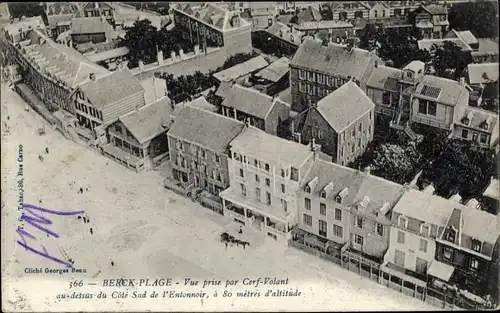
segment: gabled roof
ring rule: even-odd
[[[23,33],[31,29],[44,29],[45,27],[44,23],[41,17],[39,16],[35,16],[37,17],[26,18],[20,21],[10,24],[5,25],[4,27],[7,32],[10,36],[14,36],[18,34],[20,29]]]
[[[259,118],[265,119],[269,113],[276,102],[273,98],[254,89],[241,86],[237,84],[234,84],[229,94],[222,103],[222,107],[223,106],[229,107],[237,109],[237,110],[256,117]]]
[[[277,22],[272,25],[264,30],[264,31],[269,33],[286,41],[295,45],[299,46],[302,38],[305,34],[304,32],[300,31],[295,27],[291,24],[288,26],[281,22]]]
[[[262,160],[273,161],[285,165],[289,165],[298,169],[311,157],[313,153],[308,146],[295,142],[287,140],[281,138],[267,133],[253,126],[246,126],[243,130],[231,143],[231,147]]]
[[[296,26],[298,30],[303,30],[328,29],[347,28],[351,28],[355,26],[351,23],[346,21],[333,21],[327,20],[329,21],[320,21],[302,22],[298,25]]]
[[[98,62],[118,57],[121,57],[126,55],[130,52],[128,48],[124,46],[125,47],[121,47],[110,50],[105,51],[93,54],[88,56],[88,59],[94,62]]]
[[[461,83],[456,81],[436,76],[428,75],[424,75],[423,80],[417,85],[414,96],[418,98],[422,98],[433,101],[453,106],[457,105],[459,101],[463,99],[464,97],[468,99],[469,93],[467,89],[466,85],[461,85]],[[426,96],[424,88],[429,89],[430,86],[437,91],[437,97],[431,96],[433,97]]]
[[[473,35],[471,31],[467,30],[468,31],[456,31],[456,32],[460,38],[462,38],[464,41],[465,42],[470,45],[471,44],[477,44],[479,43],[477,38]],[[454,29],[453,31],[455,31]]]
[[[301,10],[300,11],[297,15],[297,16],[299,23],[306,22],[322,21],[323,19],[321,13],[315,8],[311,6],[310,6],[305,9]]]
[[[454,118],[454,123],[461,126],[471,128],[481,132],[486,132],[491,134],[498,126],[498,114],[490,111],[470,106],[466,107],[461,107],[458,108],[456,115],[456,118]],[[484,122],[488,121],[489,124],[487,129],[481,128]],[[466,116],[469,120],[468,126],[464,123],[464,119]]]
[[[312,180],[317,178],[317,182],[311,190],[311,193],[319,193],[326,185],[331,184],[329,187],[330,191],[329,196],[332,200],[343,190],[347,189],[347,195],[343,201],[343,205],[348,206],[358,205],[362,200],[366,206],[362,209],[366,213],[376,214],[379,209],[387,202],[391,208],[397,202],[404,192],[404,186],[398,184],[381,178],[334,163],[321,160],[316,160],[313,164],[305,179],[304,178],[302,188]]]
[[[286,58],[287,57],[282,57],[269,65],[254,75],[258,77],[265,79],[272,82],[277,82],[284,76],[288,74],[289,70],[290,59]]]
[[[370,77],[367,82],[368,87],[393,91],[397,91],[398,83],[399,80],[402,76],[402,70],[395,68],[383,66],[379,66],[373,70]]]
[[[190,106],[186,106],[176,117],[175,121],[168,132],[169,136],[201,146],[211,151],[219,153],[224,153],[233,139],[242,131],[244,124],[236,120],[214,113],[201,109],[194,108]]]
[[[111,31],[112,28],[110,24],[102,19],[101,17],[83,17],[79,18],[73,18],[71,22],[71,26],[72,34],[88,34],[105,33]]]
[[[433,45],[435,44],[438,46],[442,46],[447,41],[454,43],[464,51],[466,52],[468,51],[472,51],[472,48],[461,38],[442,38],[440,39],[423,39],[418,41],[418,48],[421,50],[426,50],[430,51]]]
[[[306,39],[302,45],[300,45],[290,64],[297,67],[333,74],[346,78],[350,76],[360,80],[364,74],[372,58],[370,52],[366,50],[355,48],[348,52],[343,45],[333,43],[329,43],[327,47],[323,46],[322,43],[311,39]]]
[[[71,14],[71,15],[79,11],[79,7],[75,3],[67,2],[49,2],[45,4],[45,10],[48,17],[55,15],[64,15]]]
[[[267,66],[268,66],[268,62],[264,58],[264,57],[260,55],[249,60],[242,63],[236,65],[232,67],[213,74],[214,77],[221,82],[224,81],[231,81],[248,74],[259,70]]]
[[[141,145],[142,144],[152,139],[163,132],[166,133],[173,123],[172,115],[173,111],[171,104],[171,101],[167,96],[152,103],[142,107],[135,111],[122,115],[119,119]]]
[[[356,121],[375,106],[371,100],[356,83],[350,81],[317,102],[317,110],[329,124],[337,133],[341,132],[352,123]]]
[[[93,106],[98,109],[102,109],[111,104],[137,93],[144,93],[144,89],[139,82],[128,69],[122,69],[102,77],[98,77],[93,81],[89,81],[86,83],[81,85],[80,88],[91,102]]]
[[[499,53],[499,45],[498,38],[478,38],[479,46],[478,51],[475,51],[471,52],[472,56],[491,55],[498,55]]]
[[[438,4],[429,4],[431,5],[424,6],[424,9],[430,13],[430,14],[435,15],[444,14],[448,14],[448,10],[446,6]]]
[[[468,78],[469,83],[474,85],[479,84],[484,84],[489,83],[498,82],[499,72],[499,63],[481,63],[477,64],[470,64],[467,66]]]

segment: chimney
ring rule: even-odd
[[[175,51],[171,51],[171,57],[172,61],[175,61],[176,57],[176,55]]]
[[[159,65],[163,65],[164,63],[163,52],[162,50],[158,50],[157,55],[157,60]]]
[[[367,166],[365,167],[363,172],[367,174],[370,174],[371,170],[371,167],[369,166]]]
[[[95,81],[96,77],[95,78],[95,73],[91,73],[89,74],[89,78],[91,81]]]
[[[314,159],[315,161],[318,160],[319,153],[320,147],[321,146],[315,143],[315,138],[313,138],[311,139],[310,148],[313,153]]]
[[[424,188],[423,192],[426,193],[430,194],[434,194],[435,189],[431,183],[429,186],[428,184],[428,186]]]
[[[183,49],[180,49],[179,51],[179,55],[181,59],[181,60],[185,59],[185,57]]]
[[[460,84],[461,86],[465,86],[465,77],[460,77]]]
[[[194,47],[194,51],[195,55],[198,55],[200,52],[200,46],[199,45],[195,45]]]
[[[138,62],[140,70],[143,71],[144,71],[144,62],[141,60],[138,61]]]

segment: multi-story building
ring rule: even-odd
[[[239,120],[243,122],[247,121],[252,125],[272,135],[278,135],[282,123],[289,118],[290,110],[289,106],[280,100],[259,92],[258,90],[253,89],[234,84],[231,89],[228,95],[221,104],[221,111],[222,115]]]
[[[268,95],[273,96],[278,94],[289,87],[289,68],[290,60],[286,57],[281,57],[281,58],[273,62],[268,66],[253,75],[251,79],[254,88]]]
[[[168,156],[168,143],[167,132],[171,126],[174,120],[173,107],[168,97],[164,97],[160,99],[121,116],[106,129],[109,144],[99,145],[103,154],[134,170],[139,171],[152,168],[157,165]]]
[[[434,38],[443,38],[447,34],[449,29],[448,14],[448,10],[446,6],[439,4],[432,4],[428,5],[422,5],[417,9],[415,11],[415,25],[420,31],[423,38],[431,39]]]
[[[228,170],[229,149],[230,143],[242,130],[244,126],[242,122],[205,110],[186,106],[175,118],[174,122],[167,134],[170,158],[172,168],[173,178],[186,186],[193,186],[207,191],[215,196],[228,187],[230,182]]]
[[[95,43],[95,44],[109,41],[113,39],[114,33],[113,27],[105,20],[104,16],[99,17],[73,18],[71,21],[71,33],[70,31],[71,39],[73,44],[79,44],[89,42]]]
[[[298,228],[307,234],[318,237],[320,241],[328,241],[328,246],[339,249],[346,244],[353,250],[372,259],[381,260],[388,249],[390,230],[390,212],[392,208],[402,195],[405,187],[369,174],[369,168],[362,172],[321,160],[316,160],[313,164],[304,181],[298,193],[299,213]]]
[[[119,119],[119,117],[132,111],[137,110],[145,105],[144,90],[140,83],[127,68],[105,75],[98,75],[94,73],[90,73],[87,78],[87,81],[81,84],[74,90],[70,96],[71,104],[69,111],[77,117],[80,126],[87,129],[92,133],[98,126],[102,126],[103,128]],[[86,139],[91,139],[92,137]]]
[[[87,2],[82,5],[80,10],[82,17],[104,17],[110,22],[114,20],[115,14],[115,9],[112,3],[106,2]]]
[[[203,3],[175,3],[172,7],[175,25],[182,30],[184,38],[188,40],[194,45],[200,45],[204,47],[219,47],[225,50],[227,58],[238,53],[252,53],[251,36],[251,32],[252,24],[239,16],[239,12],[230,11],[211,3]]]
[[[73,49],[67,46],[61,45],[56,43],[46,36],[41,25],[34,26],[22,21],[18,24],[10,24],[6,31],[6,36],[8,39],[8,59],[21,68],[17,72],[22,73],[23,83],[37,94],[49,110],[65,109],[69,110],[70,101],[68,101],[70,94],[76,86],[85,81],[88,77],[89,73],[95,73],[95,75],[106,75],[109,71],[95,64]]]
[[[498,114],[493,112],[474,107],[461,107],[457,109],[457,114],[454,120],[454,124],[452,132],[452,137],[468,140],[479,146],[487,148],[491,148],[498,143],[499,136],[498,123]]]
[[[259,41],[262,46],[262,51],[269,53],[274,53],[278,52],[282,55],[291,58],[296,52],[300,44],[304,41],[305,33],[300,31],[292,24],[287,25],[280,22],[276,22],[270,27],[264,30],[255,32],[253,33],[254,41]]]
[[[301,142],[307,144],[314,138],[317,143],[321,145],[321,150],[332,158],[333,162],[343,165],[345,165],[354,160],[363,153],[368,143],[373,139],[374,117],[374,110],[375,106],[371,100],[366,95],[354,82],[350,81],[320,100],[309,108],[303,126],[299,130],[301,134]]]
[[[492,104],[496,101],[498,101],[499,95],[498,90],[499,62],[493,63],[470,64],[467,66],[466,75],[466,80],[468,84],[472,89],[469,102],[471,105],[480,106]]]
[[[344,40],[351,39],[354,35],[354,26],[352,23],[345,21],[320,21],[318,22],[314,21],[312,22],[303,22],[296,26],[297,30],[301,31],[306,33],[327,32],[329,41],[339,43]]]
[[[268,134],[257,128],[246,124],[244,129],[230,144],[231,157],[229,160],[230,186],[220,194],[223,200],[224,214],[232,217],[237,221],[247,226],[253,227],[278,240],[290,239],[292,227],[297,224],[297,201],[296,194],[315,157],[319,157],[319,147],[315,145],[312,148]]]
[[[247,11],[249,12],[252,23],[253,30],[263,29],[271,26],[276,22],[276,17],[279,13],[277,5],[277,2],[269,1],[270,2],[248,2],[248,7]]]
[[[370,13],[371,6],[367,2],[361,1],[343,1],[341,2],[331,2],[329,11],[330,10],[333,16],[333,20],[342,20],[340,21],[351,20],[361,18],[368,18]]]
[[[246,81],[252,74],[268,66],[269,64],[263,56],[259,55],[258,56],[236,65],[213,74],[212,76],[220,82],[242,83]]]
[[[448,217],[446,222],[442,227],[436,241],[436,261],[446,264],[453,269],[449,282],[457,284],[460,289],[466,289],[482,296],[488,295],[497,288],[498,280],[498,273],[500,269],[499,262],[499,257],[500,219],[496,216],[483,211],[465,206],[450,206],[448,209]],[[438,272],[434,273],[431,271],[430,276],[436,275],[438,279],[442,273]]]
[[[366,86],[366,82],[370,76],[375,66],[376,62],[382,63],[376,55],[374,51],[370,52],[366,50],[355,48],[350,45],[343,45],[332,43],[324,44],[315,40],[306,39],[303,44],[299,47],[290,64],[290,81],[292,97],[292,111],[301,112],[307,108],[309,103],[315,103],[319,100],[345,83],[349,81],[355,81],[364,91]]]

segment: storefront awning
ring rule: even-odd
[[[447,282],[451,277],[454,271],[454,267],[438,261],[434,260],[428,270],[428,275],[430,275],[439,279],[443,280]]]

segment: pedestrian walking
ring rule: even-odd
[[[93,231],[91,227],[90,230],[91,236],[93,233]]]
[[[49,150],[47,146],[45,149],[46,154],[49,154]]]
[[[238,233],[241,234],[243,233],[242,226],[240,226]]]
[[[112,260],[111,262],[111,266],[114,266],[114,262]]]
[[[226,241],[225,244],[226,250],[228,247],[228,243]]]
[[[87,220],[85,216],[83,218],[84,223],[87,223]]]

